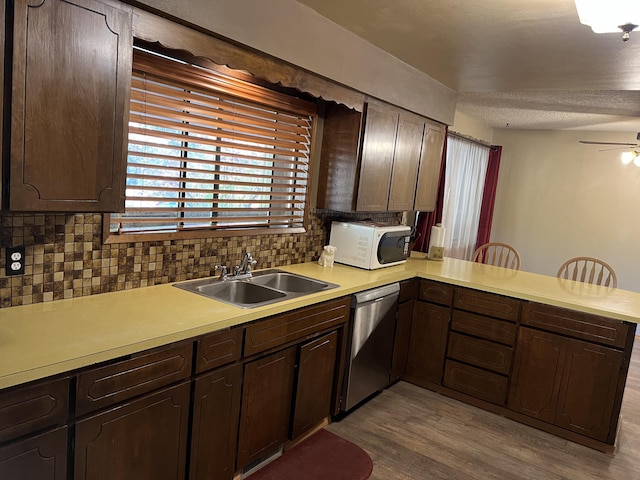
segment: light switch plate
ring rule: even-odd
[[[17,246],[15,247],[6,247],[6,275],[9,276],[16,275],[20,275],[24,274],[25,266],[25,246]]]

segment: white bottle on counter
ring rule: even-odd
[[[441,223],[437,223],[437,224],[431,227],[431,234],[429,242],[428,255],[428,259],[433,260],[443,260],[444,256],[444,246],[446,230]]]

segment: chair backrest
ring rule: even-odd
[[[472,261],[517,270],[520,268],[520,255],[513,247],[507,244],[498,242],[490,242],[482,245],[476,249],[472,257]]]
[[[574,257],[562,264],[557,273],[557,277],[576,281],[615,288],[617,287],[617,278],[615,272],[611,266],[603,261],[593,257]]]

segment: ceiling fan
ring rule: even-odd
[[[613,150],[618,149],[635,149],[640,148],[640,143],[635,143],[613,142],[589,141],[584,140],[580,140],[579,143],[585,144],[600,145],[608,145],[613,147],[600,150],[599,151]],[[636,139],[640,141],[640,132],[636,135]]]
[[[616,149],[626,150],[621,155],[621,160],[624,165],[629,164],[633,162],[635,166],[640,167],[640,143],[609,142],[589,141],[580,140],[578,143],[598,145],[607,145],[612,147],[598,150],[601,151],[618,150]],[[636,137],[640,142],[640,131]]]

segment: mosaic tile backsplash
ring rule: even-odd
[[[256,268],[270,268],[316,260],[327,241],[331,221],[335,219],[355,220],[364,218],[399,223],[402,216],[394,213],[368,214],[342,213],[319,209],[311,212],[309,229],[304,233],[293,234],[254,235],[200,239],[144,242],[117,244],[102,244],[102,214],[0,214],[0,308],[44,302],[155,285],[165,283],[212,276],[216,265],[224,263],[231,266],[239,264],[244,252],[249,250],[258,261]],[[25,274],[17,276],[6,276],[6,247],[25,245]]]

